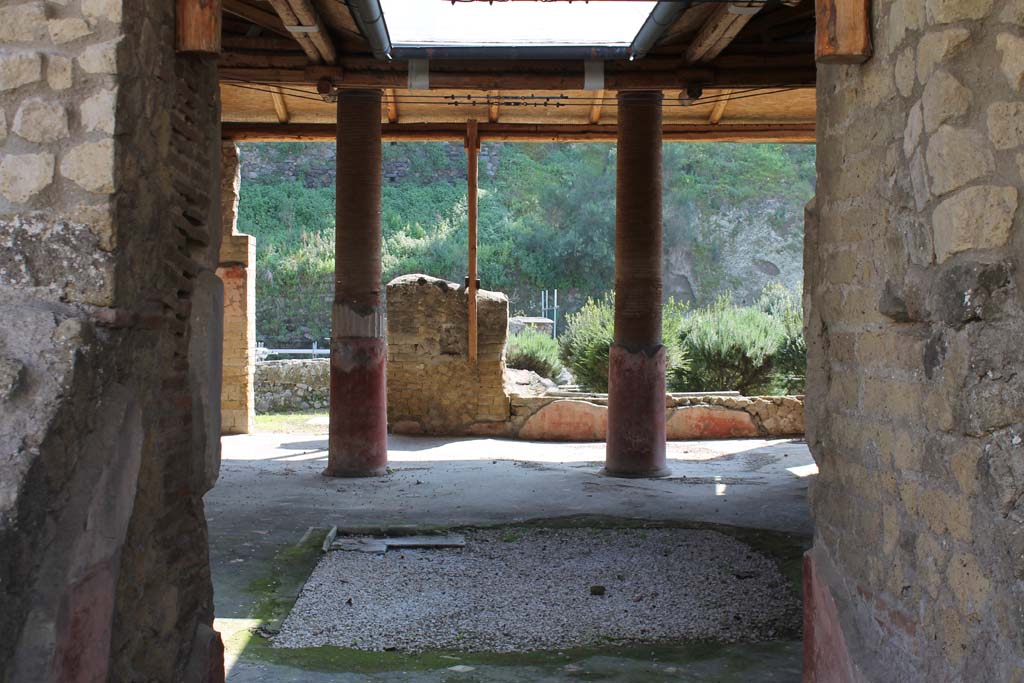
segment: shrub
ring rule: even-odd
[[[564,330],[559,340],[562,361],[567,365],[577,384],[592,391],[607,392],[607,381],[609,349],[613,339],[614,313],[614,300],[611,294],[607,294],[600,300],[589,299],[576,313],[567,315]]]
[[[559,347],[557,342],[547,334],[527,327],[519,333],[509,338],[506,349],[506,363],[510,368],[532,371],[543,377],[554,380],[562,373],[563,367],[559,357]]]
[[[604,393],[608,391],[608,372],[609,350],[614,338],[614,295],[607,294],[600,300],[591,299],[576,313],[567,315],[564,331],[559,340],[562,359],[579,385],[587,390]],[[689,309],[686,305],[677,303],[671,298],[663,307],[663,342],[666,347],[666,363],[669,369],[678,370],[687,367],[686,355],[679,342],[678,331]]]
[[[768,284],[763,290],[757,304],[758,308],[778,319],[782,323],[783,334],[775,354],[775,389],[780,393],[791,394],[804,392],[806,383],[807,349],[803,331],[802,308],[799,295],[780,284]]]
[[[695,311],[682,322],[679,337],[680,343],[689,361],[687,367],[675,369],[669,375],[669,388],[678,391],[701,391],[734,390],[747,395],[766,392],[772,385],[776,353],[784,336],[783,324],[779,319],[755,307],[739,307],[732,304],[731,297],[725,295],[706,308]]]

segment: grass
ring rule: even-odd
[[[327,419],[327,411],[312,412],[282,413],[257,414],[255,418],[255,432],[260,433],[285,433],[308,434],[325,434],[329,431],[327,424],[308,424],[314,418]]]

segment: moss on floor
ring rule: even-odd
[[[790,658],[800,634],[783,634],[784,640],[770,643],[730,644],[696,642],[663,644],[609,643],[605,646],[524,653],[474,653],[439,651],[421,653],[375,652],[332,646],[289,649],[272,647],[267,637],[276,633],[322,554],[322,544],[328,529],[310,529],[299,542],[276,553],[267,574],[251,583],[247,589],[254,597],[249,616],[259,623],[255,628],[239,628],[225,635],[225,647],[229,655],[239,659],[324,672],[374,673],[394,671],[427,671],[447,668],[454,665],[536,667],[549,670],[596,658],[617,658],[644,663],[659,662],[688,667],[707,662],[724,667],[741,677],[733,679],[732,675],[714,680],[750,680],[742,677],[757,670],[759,657]],[[685,528],[713,530],[734,537],[776,560],[798,597],[800,593],[801,557],[810,540],[778,532],[707,524],[664,522],[593,516],[574,516],[509,524],[491,525],[487,528],[508,528],[508,542],[515,541],[521,528]],[[399,529],[361,527],[343,530],[338,533],[436,532],[448,529],[403,526]]]

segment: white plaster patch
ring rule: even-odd
[[[959,188],[976,179],[991,173],[994,169],[994,160],[987,141],[979,132],[968,129],[959,129],[943,124],[928,141],[926,157],[928,171],[931,179],[931,191],[936,196],[941,196]]]
[[[116,90],[111,89],[99,91],[83,101],[80,108],[82,125],[89,131],[99,130],[110,134],[114,133],[115,126]]]
[[[48,31],[53,42],[59,45],[73,41],[92,33],[92,31],[84,20],[80,18],[64,18],[62,19],[53,19],[48,22]]]
[[[84,50],[78,58],[79,66],[87,73],[110,74],[115,73],[117,64],[116,54],[120,39],[91,45]]]
[[[39,81],[42,77],[42,59],[40,54],[35,52],[23,52],[8,54],[0,54],[0,91],[12,90],[27,84]]]
[[[0,194],[10,201],[16,203],[24,203],[44,189],[52,182],[54,171],[54,155],[47,153],[38,154],[4,155],[0,161]]]
[[[32,2],[0,8],[0,43],[11,42],[31,42],[41,40],[46,36],[47,23],[45,9],[42,2]]]
[[[997,38],[996,47],[1002,54],[1001,69],[1013,89],[1020,90],[1024,84],[1024,39],[1009,33],[1002,33]]]
[[[69,151],[61,162],[61,174],[88,191],[98,193],[112,193],[114,189],[113,167],[114,163],[114,140],[108,139],[98,142],[81,144]]]
[[[22,103],[17,112],[14,119],[12,129],[14,133],[27,140],[38,143],[51,142],[58,140],[68,135],[68,124],[66,111],[62,105],[57,101],[38,98],[30,98]]]
[[[1001,247],[1007,243],[1018,202],[1018,190],[1013,187],[982,186],[966,188],[938,205],[933,215],[934,242],[937,261],[941,263],[954,254],[971,249],[984,249]]]

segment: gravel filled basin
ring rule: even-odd
[[[772,559],[721,532],[686,529],[571,529],[505,528],[465,531],[465,548],[389,550],[382,554],[339,550],[327,553],[311,575],[274,641],[274,647],[291,648],[331,645],[368,650],[422,651],[435,649],[503,652],[550,650],[621,643],[708,640],[728,642],[769,640],[796,635],[800,627],[800,602]]]

